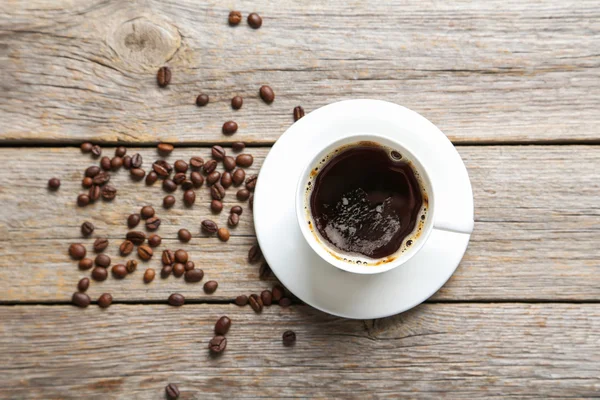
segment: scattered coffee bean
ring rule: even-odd
[[[172,171],[172,167],[171,166],[167,161],[163,160],[158,160],[153,163],[152,167],[154,171],[155,172],[156,172],[158,176],[165,178],[169,176]]]
[[[119,157],[123,157],[126,155],[127,149],[123,146],[118,146],[115,150],[115,156]]]
[[[305,114],[304,109],[300,106],[296,106],[293,110],[293,114],[294,122],[298,121],[300,119],[305,116]]]
[[[217,232],[218,231],[218,227],[216,223],[211,220],[205,220],[201,222],[201,227],[202,231],[208,234],[213,234]]]
[[[173,207],[176,201],[175,197],[171,195],[167,195],[169,196],[165,196],[163,200],[163,207],[168,209],[169,208]]]
[[[216,171],[213,171],[207,176],[206,181],[208,185],[211,185],[217,182],[221,177],[221,176],[220,172]]]
[[[110,162],[111,168],[114,172],[115,171],[119,169],[123,166],[123,159],[120,157],[116,156],[112,158]]]
[[[242,207],[238,205],[231,207],[230,213],[236,214],[238,215],[242,215],[243,211]]]
[[[227,344],[227,339],[223,336],[215,336],[210,340],[209,345],[209,349],[211,353],[216,354],[222,353],[226,348]]]
[[[138,247],[137,252],[138,250],[138,255],[142,260],[146,261],[150,259],[153,255],[153,251],[151,247],[147,245],[142,245]]]
[[[106,200],[112,200],[116,197],[117,191],[118,190],[111,185],[104,185],[101,192],[102,197]]]
[[[176,160],[174,164],[174,169],[178,172],[184,173],[187,172],[188,168],[188,164],[183,160]]]
[[[232,176],[230,172],[224,172],[221,177],[221,181],[220,182],[223,187],[227,189],[228,188],[232,185],[233,181],[232,180]]]
[[[246,185],[245,183],[246,188],[250,191],[254,191],[255,187],[256,187],[257,177],[256,175],[250,175],[246,180]]]
[[[212,200],[211,203],[210,207],[213,213],[219,213],[221,212],[223,208],[223,204],[221,201],[217,200]]]
[[[223,165],[226,171],[232,171],[236,166],[236,162],[234,157],[230,156],[226,156],[223,160]]]
[[[194,188],[194,184],[193,183],[191,180],[185,179],[181,184],[181,189],[185,191],[190,190]]]
[[[78,262],[79,269],[83,270],[87,270],[93,267],[93,260],[88,258],[83,258]]]
[[[237,110],[241,108],[243,104],[243,98],[240,96],[234,96],[231,101],[231,105],[233,109]]]
[[[140,215],[138,214],[130,214],[127,220],[127,224],[129,228],[133,228],[137,226],[139,224],[140,220]]]
[[[239,223],[239,215],[232,212],[228,218],[228,225],[231,227],[236,227]]]
[[[87,206],[90,202],[90,199],[88,195],[84,194],[80,194],[77,198],[77,202],[78,206],[83,207]]]
[[[93,145],[91,150],[92,156],[96,158],[101,156],[102,152],[102,150],[100,146],[98,145]]]
[[[176,277],[180,277],[184,274],[185,270],[185,268],[184,264],[180,263],[175,263],[172,268],[173,272],[173,275]]]
[[[148,237],[148,244],[152,247],[157,247],[161,244],[162,240],[162,239],[159,235],[153,234]]]
[[[104,254],[98,254],[95,258],[94,263],[95,261],[95,265],[100,267],[107,268],[111,263],[111,259],[108,255]]]
[[[193,270],[195,267],[195,265],[193,261],[189,260],[185,263],[185,269],[186,271]]]
[[[247,189],[240,189],[237,193],[236,195],[239,201],[244,201],[248,200],[250,193]]]
[[[161,278],[164,279],[168,278],[171,275],[172,271],[172,266],[170,265],[166,266],[162,266],[164,267],[161,269]]]
[[[195,188],[198,188],[202,186],[204,182],[204,179],[202,175],[198,172],[195,171],[190,174],[190,179],[192,183]]]
[[[272,292],[272,299],[277,302],[281,300],[285,294],[285,290],[281,285],[277,285],[273,287]]]
[[[171,71],[169,67],[163,66],[164,67],[160,67],[157,73],[157,82],[160,87],[165,87],[170,83],[172,75]]]
[[[282,339],[284,346],[293,346],[296,340],[296,335],[294,331],[288,330],[289,331],[285,331],[282,336]]]
[[[239,168],[235,170],[232,176],[232,179],[235,186],[239,186],[240,184],[244,182],[245,176],[245,172],[243,169]]]
[[[144,170],[140,168],[133,168],[130,170],[130,174],[133,179],[137,181],[139,181],[143,179],[145,175],[146,174]]]
[[[270,266],[265,262],[263,262],[260,267],[259,270],[259,277],[261,280],[268,279],[271,275],[272,272]]]
[[[175,400],[179,398],[180,392],[178,388],[175,384],[169,383],[165,388],[165,389],[167,400]]]
[[[244,306],[248,304],[248,297],[245,295],[239,295],[241,296],[237,296],[235,300],[235,304],[239,306]]]
[[[226,155],[226,152],[222,146],[216,145],[212,147],[211,152],[213,158],[217,160],[223,160]]]
[[[78,283],[77,287],[80,292],[85,292],[89,287],[90,282],[88,278],[82,278]]]
[[[176,185],[181,185],[186,179],[186,174],[182,172],[179,172],[174,175],[173,180],[174,181]]]
[[[132,273],[137,269],[138,263],[136,260],[128,260],[125,266],[128,273]]]
[[[162,253],[161,258],[163,265],[171,265],[176,262],[175,261],[175,256],[173,251],[168,249],[164,249]]]
[[[128,272],[125,265],[123,264],[116,264],[111,268],[111,272],[112,272],[114,278],[118,279],[122,279],[125,278]]]
[[[60,186],[61,183],[59,179],[57,178],[50,178],[48,182],[48,188],[52,190],[57,190]]]
[[[112,295],[108,293],[104,293],[97,300],[99,307],[104,308],[108,308],[112,303],[113,299]]]
[[[81,226],[81,233],[86,237],[92,234],[94,230],[94,226],[91,222],[85,221]]]
[[[226,242],[228,241],[230,237],[230,233],[228,229],[223,227],[222,227],[218,229],[217,235],[220,240],[224,242]]]
[[[229,13],[228,22],[230,26],[236,26],[241,22],[242,18],[242,16],[240,12],[238,11],[232,11]]]
[[[109,157],[105,156],[103,156],[100,161],[100,165],[103,170],[108,171],[111,169],[111,161]]]
[[[104,185],[110,181],[110,175],[105,172],[101,172],[95,176],[92,180],[92,184],[100,186]]]
[[[255,294],[251,294],[249,298],[248,297],[248,302],[253,310],[257,313],[258,313],[262,312],[263,306],[262,300],[259,296]]]
[[[145,283],[149,283],[153,280],[155,276],[155,272],[154,269],[150,268],[149,268],[145,271],[143,279]]]
[[[279,300],[279,304],[280,306],[285,308],[290,306],[291,304],[292,303],[290,298],[289,298],[284,297]]]
[[[144,243],[146,236],[144,232],[138,231],[129,231],[131,232],[127,232],[126,237],[127,240],[138,246]]]
[[[256,13],[250,13],[247,18],[247,21],[250,26],[254,29],[258,29],[261,27],[262,23],[262,18]]]
[[[178,307],[184,305],[185,301],[185,300],[184,296],[178,293],[174,293],[169,296],[168,301],[170,305]]]
[[[100,168],[96,166],[89,166],[85,171],[85,176],[88,177],[92,178],[99,174],[100,172]]]
[[[188,254],[185,250],[179,249],[174,253],[174,255],[175,261],[179,263],[184,263],[188,261]]]
[[[260,96],[265,103],[270,104],[274,101],[275,95],[273,91],[269,86],[265,85],[262,85],[259,91]]]
[[[236,164],[240,167],[246,168],[250,167],[253,163],[253,157],[251,154],[243,153],[245,154],[241,154],[236,157]]]
[[[96,253],[104,251],[107,247],[109,243],[109,241],[105,238],[97,238],[93,244],[93,248]]]
[[[231,326],[231,320],[226,316],[222,316],[216,323],[214,328],[215,334],[220,335],[225,335],[229,330]]]
[[[128,170],[131,169],[131,165],[132,163],[131,158],[132,160],[131,156],[127,155],[123,157],[123,167]]]
[[[134,168],[141,168],[143,164],[143,157],[138,153],[137,153],[133,155],[131,159],[131,167]]]
[[[88,192],[88,196],[91,202],[93,202],[97,201],[100,197],[101,191],[100,186],[94,185],[92,185],[89,190]]]
[[[154,231],[158,229],[161,223],[161,221],[158,217],[154,216],[146,220],[146,229],[151,230],[149,231]]]
[[[262,256],[262,253],[260,248],[257,243],[251,247],[248,253],[248,259],[249,263],[255,263],[261,260]]]
[[[199,269],[190,269],[192,270],[187,270],[185,273],[185,278],[186,282],[194,283],[202,280],[204,276],[204,274],[203,270]]]
[[[197,170],[201,168],[204,164],[204,162],[203,158],[196,156],[190,158],[189,165],[190,165],[192,169],[196,169]]]
[[[185,229],[180,229],[178,232],[178,236],[179,240],[186,243],[190,241],[192,237],[192,236],[189,230]]]
[[[209,160],[203,165],[203,169],[206,174],[209,174],[213,172],[216,168],[218,163],[217,160],[212,159],[214,160]]]
[[[84,177],[82,181],[82,185],[84,188],[88,188],[92,186],[93,182],[92,178],[88,177]]]
[[[119,248],[120,249],[120,253],[123,257],[124,256],[130,255],[134,248],[134,244],[129,240],[126,240],[122,242]]]
[[[171,153],[174,149],[174,146],[170,144],[166,143],[160,143],[157,145],[157,149],[159,153],[163,155],[167,155]]]
[[[91,275],[93,280],[98,281],[103,281],[107,279],[108,275],[107,269],[102,267],[95,267],[92,271]]]
[[[264,306],[270,306],[272,303],[272,295],[271,291],[267,290],[265,290],[261,292],[261,299],[263,303]]]
[[[225,196],[225,190],[223,186],[218,182],[216,182],[211,188],[211,197],[215,200],[222,200]]]
[[[72,297],[72,303],[78,307],[82,308],[86,308],[90,303],[91,302],[89,297],[87,294],[79,292],[75,292]]]
[[[155,171],[150,171],[146,177],[145,183],[150,186],[151,185],[152,185],[158,180],[158,176]]]
[[[83,142],[80,147],[82,152],[84,153],[88,153],[91,152],[93,146],[92,143],[88,142]]]
[[[232,121],[228,121],[224,123],[222,129],[222,133],[226,135],[231,135],[237,132],[238,126],[236,122]]]
[[[202,107],[206,106],[209,102],[209,96],[205,94],[199,94],[196,99],[196,105]]]
[[[148,206],[141,207],[140,214],[143,219],[147,219],[154,216],[155,215],[155,211],[153,207],[148,205]]]
[[[235,152],[240,152],[244,150],[245,148],[245,144],[242,142],[235,142],[233,143],[232,144],[232,150]]]
[[[168,178],[164,180],[162,186],[163,190],[170,193],[175,191],[177,189],[177,185],[172,179],[168,179]]]

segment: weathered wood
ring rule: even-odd
[[[38,0],[0,4],[2,79],[0,101],[0,139],[15,141],[76,142],[86,139],[144,143],[168,140],[195,144],[238,139],[266,143],[274,141],[292,122],[292,108],[300,103],[309,111],[333,101],[352,98],[379,98],[402,104],[426,116],[456,142],[600,140],[597,112],[600,106],[598,2],[594,1],[528,2],[517,0],[450,3],[417,0],[385,2],[353,1],[238,1],[234,6],[246,15],[256,9],[264,18],[263,28],[254,31],[245,22],[233,29],[226,22],[231,5],[214,0],[201,4],[191,0],[75,2]],[[165,63],[173,68],[173,83],[165,90],[156,86],[156,70]],[[270,107],[256,97],[260,85],[270,84],[278,96]],[[240,131],[232,139],[221,135],[221,125],[231,118],[240,123]],[[209,93],[212,102],[203,109],[193,104],[199,92]],[[244,108],[234,112],[228,103],[235,94],[244,96]]]
[[[2,361],[0,365],[0,398],[32,398],[163,398],[165,385],[176,382],[184,398],[308,398],[364,398],[376,396],[390,398],[466,398],[501,395],[511,397],[577,397],[596,396],[600,390],[600,343],[596,337],[600,326],[600,304],[496,304],[430,304],[392,318],[365,322],[339,319],[302,306],[283,309],[273,305],[258,316],[248,307],[241,309],[234,305],[186,305],[178,309],[163,305],[114,305],[104,311],[93,305],[84,310],[69,306],[34,306],[0,307]],[[226,351],[219,357],[210,357],[207,348],[215,321],[222,315],[229,315],[233,322]],[[289,348],[282,346],[281,334],[290,328],[297,333],[296,346]]]
[[[248,248],[255,242],[251,211],[245,210],[239,227],[232,231],[233,237],[225,245],[213,237],[204,237],[199,230],[200,220],[209,217],[224,225],[228,213],[215,217],[209,212],[206,188],[199,190],[196,205],[189,210],[181,205],[181,192],[177,191],[178,204],[168,212],[160,206],[164,194],[159,183],[152,187],[130,181],[127,171],[117,172],[111,180],[119,190],[117,198],[111,203],[100,202],[83,210],[74,204],[83,170],[91,164],[90,157],[73,148],[30,148],[20,150],[0,149],[5,165],[0,171],[0,253],[0,302],[44,302],[69,301],[78,279],[90,273],[78,271],[75,263],[68,258],[67,249],[71,242],[80,241],[90,246],[94,239],[82,239],[78,228],[84,220],[92,220],[97,227],[93,237],[107,236],[111,242],[108,252],[115,262],[122,260],[117,249],[127,230],[125,222],[128,215],[148,203],[153,204],[164,221],[158,233],[165,239],[161,248],[186,248],[198,266],[204,269],[207,279],[217,279],[221,285],[214,295],[206,296],[199,285],[191,285],[172,277],[165,281],[158,278],[149,286],[143,284],[141,275],[146,264],[158,270],[160,262],[157,256],[148,263],[141,263],[139,271],[122,281],[110,279],[100,284],[93,283],[90,292],[95,296],[109,290],[118,301],[166,300],[169,294],[177,290],[194,299],[230,300],[239,294],[255,292],[272,285],[273,281],[259,281],[257,265],[249,265],[246,260]],[[597,179],[600,157],[600,148],[593,146],[525,146],[469,147],[458,147],[469,171],[474,190],[476,213],[476,227],[467,254],[453,278],[433,298],[437,300],[598,300],[599,264],[597,245],[600,241],[600,214],[597,200],[600,196],[600,184]],[[187,159],[193,155],[209,156],[209,148],[182,148],[174,151],[168,160]],[[195,236],[189,244],[181,244],[175,237],[180,226],[190,229]],[[157,158],[156,149],[132,149],[128,153],[141,152],[146,167]],[[60,190],[55,193],[46,191],[46,182],[50,176],[59,176],[63,182]],[[256,160],[249,172],[256,172],[269,149],[252,148]],[[225,199],[230,200],[235,192],[231,190]],[[103,152],[112,154],[113,148],[105,148]]]

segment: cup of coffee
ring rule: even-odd
[[[345,271],[361,274],[381,273],[402,265],[419,252],[427,240],[434,226],[435,201],[431,181],[423,165],[406,146],[391,137],[377,134],[355,134],[335,141],[317,152],[305,168],[299,179],[296,192],[296,214],[304,239],[319,256],[332,265]]]

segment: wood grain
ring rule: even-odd
[[[517,0],[473,1],[446,4],[435,1],[302,1],[284,0],[276,2],[241,0],[231,4],[213,0],[200,4],[191,0],[74,2],[37,0],[0,4],[0,59],[3,64],[0,101],[0,139],[13,143],[30,142],[69,143],[82,141],[152,143],[162,140],[197,144],[240,139],[257,143],[272,143],[292,122],[292,108],[300,103],[308,112],[336,100],[355,98],[378,98],[399,103],[417,111],[435,123],[455,142],[527,142],[600,141],[598,110],[600,106],[598,1],[525,2]],[[265,19],[261,30],[250,29],[245,22],[233,29],[225,22],[232,6],[243,12],[258,11]],[[173,68],[173,82],[166,90],[156,87],[156,70],[164,64]],[[276,92],[276,101],[269,107],[257,98],[258,87],[269,83]],[[232,118],[240,124],[240,132],[231,138],[221,135],[222,123]],[[198,109],[193,102],[200,91],[211,95],[211,104]],[[235,94],[245,98],[243,109],[234,112],[228,103]]]
[[[255,242],[251,211],[245,210],[239,227],[232,231],[232,238],[225,244],[199,233],[200,220],[209,217],[224,225],[227,213],[213,217],[209,211],[206,187],[199,190],[197,203],[190,210],[181,204],[181,192],[177,192],[178,204],[167,212],[160,206],[164,193],[158,183],[151,187],[131,181],[126,171],[115,173],[111,181],[118,189],[117,198],[111,203],[101,202],[84,209],[74,206],[83,171],[93,161],[74,148],[42,148],[0,149],[5,165],[0,171],[0,201],[2,205],[0,231],[0,302],[68,302],[78,280],[90,273],[79,271],[66,252],[71,242],[85,242],[90,252],[94,237],[107,237],[111,240],[107,253],[117,262],[122,260],[117,249],[127,231],[126,217],[146,204],[153,204],[163,220],[159,233],[165,240],[152,261],[140,264],[140,271],[122,281],[110,279],[100,284],[93,283],[89,291],[95,296],[109,290],[117,301],[165,301],[170,293],[177,290],[198,301],[230,300],[243,293],[257,292],[272,285],[274,280],[258,280],[258,265],[249,265],[246,260],[247,250]],[[596,146],[467,146],[458,148],[468,168],[474,190],[476,225],[467,253],[453,277],[432,299],[440,301],[453,300],[556,300],[599,301],[599,285],[597,245],[600,241],[600,211],[597,200],[600,196],[600,186],[596,172],[600,166],[600,149]],[[164,248],[185,248],[209,279],[217,279],[221,285],[214,295],[206,296],[199,285],[186,284],[180,279],[157,280],[148,286],[141,283],[144,267],[160,268],[159,253]],[[180,148],[167,159],[188,159],[193,155],[208,156],[209,148]],[[129,154],[141,152],[146,167],[158,156],[153,148],[131,148]],[[79,227],[84,220],[93,221],[97,228],[92,238],[81,238]],[[257,173],[268,148],[252,148],[256,161],[248,173]],[[195,236],[189,244],[181,244],[176,238],[177,229],[187,227]],[[55,193],[46,191],[46,182],[50,176],[59,176],[63,182],[60,190]],[[228,207],[238,202],[229,203],[234,191],[226,196]],[[113,148],[104,148],[105,154],[112,154]]]

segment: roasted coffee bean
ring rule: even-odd
[[[112,295],[108,293],[104,293],[97,300],[99,307],[104,308],[108,308],[112,303],[113,299]]]
[[[123,146],[118,146],[115,150],[115,156],[119,157],[123,157],[126,155],[127,149]]]
[[[231,227],[236,227],[239,223],[239,215],[232,212],[228,218],[228,225]]]
[[[239,186],[240,184],[244,182],[245,176],[245,172],[243,169],[239,168],[235,170],[232,176],[232,180],[235,186]]]
[[[85,171],[85,173],[84,173],[86,177],[90,177],[93,178],[100,173],[100,168],[96,166],[89,166]]]
[[[83,142],[80,147],[82,152],[84,153],[88,153],[91,152],[93,146],[92,143],[88,142]]]
[[[143,179],[145,175],[146,174],[144,170],[140,168],[132,168],[130,171],[130,175],[134,180],[139,181]]]
[[[158,176],[155,171],[150,171],[146,177],[145,183],[147,184],[145,185],[152,185],[158,180]]]
[[[129,240],[126,240],[122,242],[119,248],[120,249],[120,253],[123,257],[124,256],[130,255],[134,248],[134,244]]]
[[[118,190],[111,185],[104,185],[102,189],[101,194],[103,198],[104,199],[109,201],[114,199],[115,198]]]
[[[57,190],[60,186],[61,183],[59,179],[57,178],[50,178],[48,182],[48,188],[52,190]]]
[[[144,282],[146,283],[150,283],[154,278],[155,277],[155,273],[154,269],[150,268],[148,268],[145,272],[143,278]]]
[[[253,163],[253,157],[251,154],[243,153],[245,154],[241,154],[236,157],[236,164],[240,167],[246,168],[250,167]]]
[[[236,26],[241,22],[242,18],[242,16],[240,12],[238,11],[232,11],[229,13],[228,22],[230,26]]]
[[[124,279],[128,272],[125,265],[121,264],[117,264],[112,267],[111,270],[113,277],[117,279]]]
[[[181,185],[186,179],[186,174],[182,172],[179,172],[174,175],[173,180],[174,181],[176,185]]]
[[[256,175],[250,175],[246,180],[246,185],[245,183],[246,188],[250,191],[254,191],[255,187],[256,187],[257,177]]]
[[[243,104],[243,98],[240,96],[234,96],[231,101],[231,105],[233,109],[237,110],[241,108]]]
[[[150,259],[153,255],[153,251],[151,247],[147,245],[142,245],[138,247],[137,252],[138,250],[138,255],[142,260],[146,261]]]
[[[154,216],[146,220],[146,228],[151,231],[154,231],[158,229],[161,223],[161,220],[157,217]]]
[[[194,188],[194,185],[192,181],[187,179],[181,183],[181,189],[185,191],[190,190]],[[197,172],[192,172],[195,173]]]
[[[169,176],[172,171],[172,167],[167,161],[163,160],[158,160],[153,163],[152,167],[153,169],[159,176],[164,178]]]
[[[178,293],[174,293],[170,295],[168,299],[168,302],[170,305],[178,307],[183,305],[185,303],[185,299],[184,296]]]
[[[88,192],[88,196],[91,202],[95,202],[96,201],[100,198],[101,190],[100,186],[96,185],[92,185],[89,190]]]
[[[300,119],[305,116],[305,114],[304,109],[300,106],[296,106],[293,110],[293,114],[294,122],[298,121]]]
[[[185,250],[179,249],[174,253],[175,261],[179,263],[184,263],[188,261],[188,254]]]
[[[221,200],[225,197],[226,191],[225,193],[225,188],[218,182],[216,182],[211,188],[211,195],[214,200]]]
[[[259,278],[262,280],[267,279],[271,276],[272,272],[270,266],[265,262],[263,262],[260,267],[259,270]]]
[[[260,248],[257,243],[251,247],[248,253],[248,259],[249,263],[255,263],[261,260],[262,256],[262,253]]]
[[[95,267],[92,271],[91,275],[93,280],[98,281],[103,281],[107,279],[108,275],[107,269],[102,267]]]
[[[279,300],[279,304],[280,306],[285,308],[290,306],[291,304],[292,303],[290,298],[284,297]]]
[[[221,176],[220,172],[216,171],[214,171],[207,175],[206,181],[208,185],[211,185],[217,182],[221,177]]]
[[[202,280],[204,276],[204,274],[203,270],[199,269],[190,269],[192,270],[187,270],[185,273],[185,280],[188,282],[193,283],[198,282]]]
[[[189,190],[184,193],[183,198],[184,203],[187,207],[191,207],[195,202],[196,198],[196,195],[194,191],[193,190]]]
[[[223,352],[226,348],[227,344],[227,339],[223,336],[219,336],[219,335],[212,338],[209,343],[209,349],[211,353],[215,354],[219,354]]]
[[[217,160],[224,160],[222,159],[226,156],[226,152],[225,150],[222,146],[216,145],[212,147],[211,152],[213,158]]]
[[[274,101],[275,95],[271,87],[270,87],[266,85],[262,85],[259,91],[260,96],[265,103],[270,104]]]
[[[248,23],[253,29],[257,29],[261,27],[262,23],[262,18],[256,13],[250,13],[247,18]]]
[[[112,158],[110,162],[111,168],[111,169],[115,171],[122,167],[123,165],[123,159],[120,157],[116,156]]]
[[[82,181],[82,185],[84,188],[88,188],[92,186],[93,182],[92,178],[88,177],[84,177]]]
[[[109,243],[109,241],[105,238],[98,238],[94,241],[93,248],[96,253],[104,251],[107,247]]]
[[[188,168],[188,164],[183,160],[178,160],[174,162],[174,167],[177,172],[183,172],[183,173],[187,172]]]
[[[109,157],[105,156],[103,156],[100,161],[100,165],[103,170],[108,171],[111,169],[111,161]]]
[[[285,290],[281,285],[277,285],[273,287],[272,291],[272,295],[273,301],[277,301],[278,302],[285,294]]]
[[[167,178],[167,179],[164,180],[162,186],[163,190],[170,193],[175,191],[177,188],[177,184],[172,180]]]
[[[111,263],[111,258],[106,254],[98,254],[95,258],[94,262],[96,266],[107,268]]]
[[[242,142],[235,142],[233,143],[232,144],[232,150],[235,152],[240,152],[244,150],[245,148],[245,144]]]
[[[248,299],[248,302],[253,310],[257,313],[258,313],[262,312],[263,306],[262,300],[259,296],[255,294],[251,294]]]
[[[161,278],[164,279],[168,278],[171,275],[172,271],[172,266],[168,265],[169,266],[163,266],[163,268],[161,270]]]
[[[138,153],[137,153],[133,155],[131,159],[131,167],[134,168],[141,168],[143,164],[143,157]]]
[[[88,195],[84,194],[80,194],[77,198],[77,205],[81,207],[85,207],[86,206],[90,203],[90,199]]]
[[[217,235],[218,237],[221,241],[226,242],[229,240],[230,236],[229,230],[226,228],[222,227],[218,229]]]
[[[88,278],[82,278],[78,283],[78,290],[81,292],[85,292],[89,287],[90,282]]]
[[[88,307],[91,301],[88,295],[84,293],[79,292],[75,292],[72,297],[72,303],[78,307],[83,308],[84,308]]]
[[[157,146],[157,150],[160,154],[164,155],[168,155],[169,154],[174,150],[174,146],[170,144],[166,143],[159,143]]]
[[[204,177],[198,172],[195,171],[190,174],[190,179],[192,183],[195,188],[198,188],[202,186],[204,182]]]
[[[238,126],[236,122],[232,121],[228,121],[223,124],[222,131],[222,133],[226,135],[232,135],[236,133],[238,128]]]
[[[94,185],[98,185],[101,186],[109,182],[110,180],[110,176],[108,173],[104,172],[101,172],[95,176],[92,181]]]
[[[218,227],[216,223],[211,220],[205,220],[201,222],[201,227],[202,231],[208,234],[213,234],[217,232],[218,231]]]
[[[180,229],[178,232],[178,237],[180,241],[188,243],[186,242],[189,242],[191,240],[192,236],[189,230],[185,229]]]
[[[223,207],[223,205],[221,201],[217,200],[212,200],[211,203],[210,207],[213,213],[219,213],[222,211]]]
[[[94,226],[91,222],[85,221],[81,226],[81,232],[84,236],[88,236],[92,234],[94,230]]]
[[[92,156],[96,158],[101,156],[102,152],[102,150],[100,146],[98,145],[93,145],[91,150]]]
[[[196,99],[196,105],[202,107],[206,106],[209,102],[209,96],[205,94],[199,94]]]
[[[240,189],[237,193],[236,195],[239,201],[244,201],[248,200],[250,193],[247,189]]]
[[[164,250],[163,250],[161,258],[163,265],[171,265],[176,262],[175,261],[175,256],[173,251],[168,249]]]
[[[241,296],[237,296],[235,300],[235,304],[239,306],[244,306],[248,304],[248,297],[245,295],[239,295]]]
[[[204,161],[203,158],[196,156],[190,158],[189,164],[192,169],[200,169],[204,165]]]
[[[78,262],[79,269],[83,270],[87,270],[93,267],[93,260],[88,258],[83,258]]]
[[[162,239],[159,235],[153,234],[148,237],[148,244],[152,247],[157,247],[161,244],[162,240]]]
[[[165,87],[170,83],[172,74],[170,68],[165,66],[161,67],[160,67],[157,73],[157,82],[160,87]]]
[[[220,183],[225,189],[229,188],[232,184],[233,183],[232,178],[232,176],[230,172],[224,172],[221,177]]]
[[[218,163],[217,160],[212,159],[214,160],[209,160],[203,165],[203,169],[206,174],[209,174],[213,172],[216,168]]]
[[[193,261],[189,260],[185,263],[185,269],[186,271],[193,270],[195,267],[195,265]]]
[[[288,330],[289,331],[285,331],[282,336],[282,339],[284,346],[293,346],[296,340],[296,335],[294,331]]]
[[[137,226],[139,224],[140,220],[140,215],[138,214],[131,214],[128,216],[127,223],[127,224],[129,228],[133,228]]]
[[[272,295],[271,291],[267,290],[265,290],[261,292],[261,299],[263,303],[264,306],[270,306],[272,303]]]
[[[205,293],[210,294],[214,293],[217,289],[218,285],[218,282],[213,280],[206,282],[203,287]]]
[[[69,249],[69,253],[72,258],[78,260],[80,260],[84,258],[86,254],[86,250],[84,246],[79,243],[75,243],[70,245]]]
[[[140,214],[143,219],[147,219],[154,216],[155,215],[155,211],[153,207],[148,205],[147,206],[143,206],[140,211]]]
[[[243,211],[242,207],[238,205],[231,207],[230,213],[236,214],[238,215],[242,215]]]
[[[226,156],[223,160],[223,165],[226,171],[232,171],[236,166],[236,162],[234,157],[230,156]]]
[[[185,270],[185,268],[184,264],[180,263],[175,263],[172,268],[173,274],[176,277],[180,277],[184,274]]]
[[[178,388],[175,384],[171,383],[167,385],[165,389],[167,400],[175,400],[179,398],[180,392]]]
[[[254,194],[250,194],[250,195],[248,202],[249,208],[252,212],[253,208]]]
[[[165,196],[163,200],[163,207],[168,209],[169,208],[170,208],[175,204],[176,200],[174,196],[170,195],[166,196]]]
[[[218,335],[225,335],[229,330],[231,326],[231,320],[226,316],[222,316],[216,323],[214,329],[215,333]]]
[[[126,233],[126,239],[130,241],[134,244],[139,246],[139,245],[143,244],[146,238],[146,236],[144,232],[138,231],[131,231]]]
[[[128,170],[131,169],[132,165],[132,160],[131,156],[127,155],[123,157],[123,167]]]
[[[132,273],[137,269],[138,263],[136,260],[128,260],[125,266],[128,273]]]

